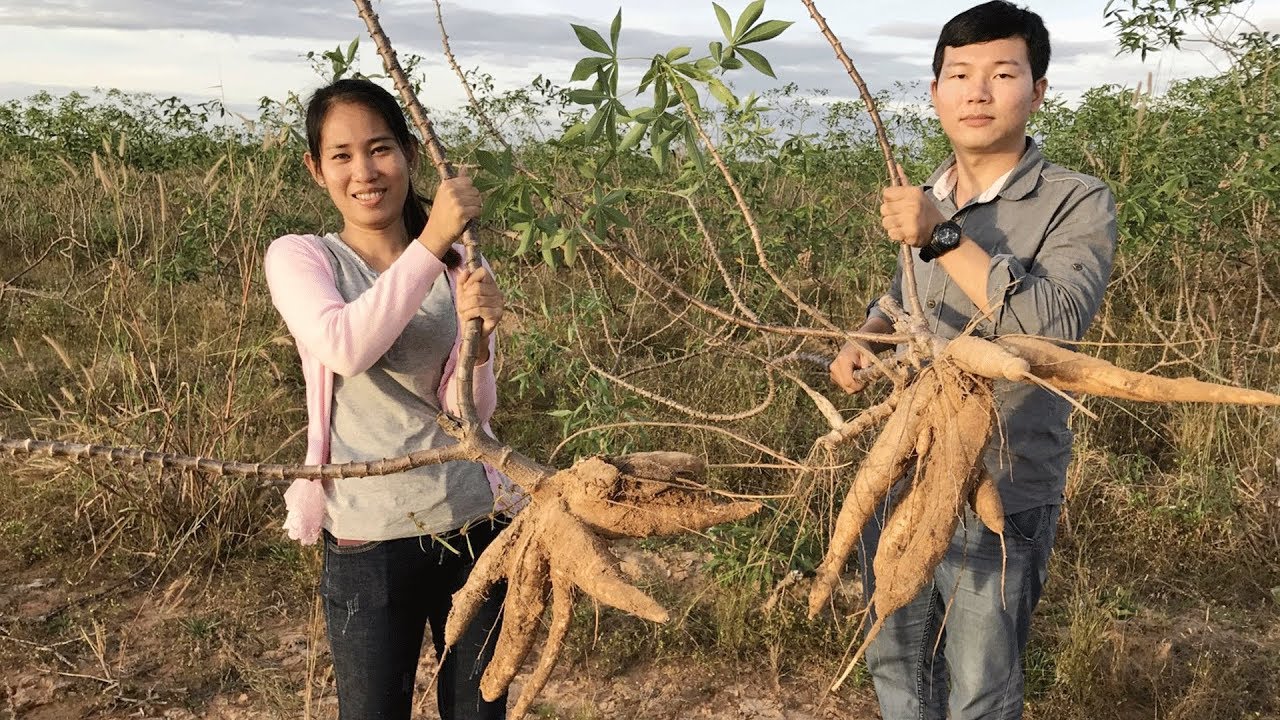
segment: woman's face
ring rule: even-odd
[[[333,105],[328,111],[321,127],[319,157],[313,157],[309,151],[303,158],[314,179],[325,188],[344,219],[347,228],[376,231],[403,225],[403,209],[408,190],[410,169],[406,154],[381,116],[362,104],[345,102]]]

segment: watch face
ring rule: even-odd
[[[959,244],[961,233],[960,228],[953,222],[945,222],[939,224],[935,229],[933,235],[932,242],[940,246],[940,249],[949,249]]]

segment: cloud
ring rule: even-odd
[[[43,29],[84,28],[171,33],[204,32],[254,39],[248,60],[265,65],[303,67],[302,54],[362,38],[364,68],[379,65],[362,24],[350,6],[322,5],[307,0],[44,0],[38,3],[0,7],[0,25],[22,25]],[[565,12],[533,14],[446,3],[444,14],[454,52],[464,68],[480,67],[501,79],[500,88],[518,87],[540,74],[559,84],[566,84],[576,59],[591,54],[579,44],[569,24],[583,23],[605,30],[600,20],[589,21]],[[855,98],[856,89],[823,39],[801,25],[759,48],[768,57],[779,78],[775,81],[747,67],[728,78],[740,95],[795,83],[802,91],[827,90],[832,98]],[[929,80],[929,47],[936,37],[936,24],[908,21],[877,25],[867,35],[921,41],[921,47],[897,42],[894,49],[879,49],[866,42],[848,45],[857,67],[874,91],[889,90],[901,95],[896,85],[917,86],[907,94],[921,94],[917,83]],[[425,67],[442,68],[438,30],[433,4],[425,0],[384,0],[376,6],[400,54],[416,53],[425,57]],[[644,57],[681,45],[692,45],[695,54],[705,54],[715,25],[702,34],[683,35],[624,24],[621,42],[623,56]],[[1092,65],[1114,54],[1109,40],[1059,40],[1055,44],[1055,68]],[[1055,73],[1055,91],[1071,92],[1088,86],[1089,81],[1075,73]],[[644,66],[630,62],[622,83],[634,87]]]
[[[43,0],[39,3],[17,4],[0,10],[0,24],[28,26],[51,29],[84,28],[130,30],[202,30],[239,35],[257,35],[291,37],[306,36],[327,36],[332,33],[337,13],[300,0],[277,0],[273,2],[246,2],[239,0]],[[353,13],[345,13],[341,19],[359,22]]]
[[[199,31],[285,39],[305,38],[332,42],[364,35],[364,27],[353,11],[344,12],[306,0],[277,0],[253,3],[246,0],[44,0],[40,2],[0,8],[0,25],[17,25],[51,29],[78,28],[133,30]],[[562,13],[523,14],[491,11],[446,2],[444,16],[454,50],[464,67],[473,65],[476,59],[499,60],[508,67],[518,67],[536,59],[574,60],[589,53],[576,42],[570,23],[588,24],[587,20]],[[421,0],[385,2],[378,7],[386,30],[397,46],[430,56],[439,51],[439,32],[432,4]],[[708,35],[695,38],[624,26],[623,43],[625,55],[647,55],[692,42],[697,52],[719,37]],[[774,41],[765,48],[776,66],[804,68],[835,63],[828,47],[817,42],[805,44]],[[296,62],[296,50],[283,48],[277,53],[258,53],[260,59],[270,62]]]
[[[18,81],[0,81],[0,102],[15,101],[23,101],[39,94],[46,93],[54,97],[64,97],[73,93],[84,95],[96,102],[105,97],[107,88],[44,83],[40,84]],[[193,106],[211,100],[222,100],[214,95],[194,93],[187,91],[176,90],[154,89],[145,92],[156,98],[178,97],[183,103]],[[248,117],[257,117],[259,109],[255,103],[241,102],[227,102],[223,104],[227,110]],[[233,119],[228,122],[238,122]]]
[[[1051,63],[1062,62],[1071,62],[1084,57],[1103,56],[1108,57],[1114,55],[1118,48],[1117,44],[1111,40],[1096,40],[1088,41],[1066,40],[1051,40],[1051,46],[1052,54]]]
[[[893,22],[875,26],[870,31],[870,35],[925,41],[931,44],[935,43],[942,24],[911,22]]]

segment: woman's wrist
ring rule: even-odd
[[[423,231],[417,239],[426,249],[438,258],[442,259],[447,252],[451,249],[454,242],[454,238],[446,238],[442,237],[432,228],[428,225]]]

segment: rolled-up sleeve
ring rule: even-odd
[[[1054,222],[1049,227],[1030,268],[1011,255],[999,254],[992,256],[988,280],[988,305],[993,313],[982,325],[983,334],[1028,334],[1075,341],[1082,338],[1100,307],[1112,267],[1116,243],[1116,217],[1113,196],[1105,185],[1097,183],[1068,198]]]

